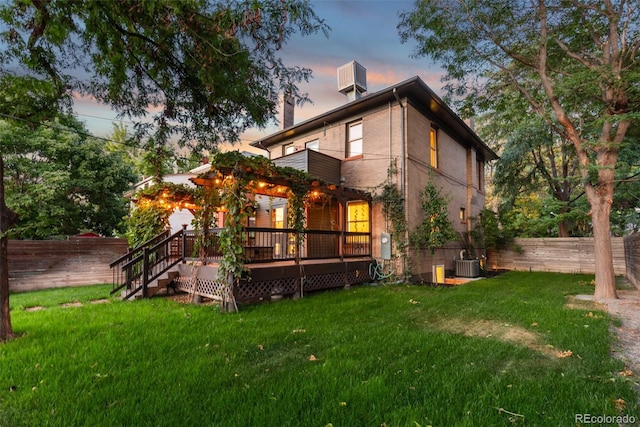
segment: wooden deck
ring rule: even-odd
[[[369,282],[373,279],[369,275],[370,258],[363,258],[343,260],[337,259],[303,260],[298,265],[293,261],[277,261],[266,263],[246,264],[250,272],[234,286],[233,293],[234,299],[239,302],[247,302],[268,299],[274,297],[287,296],[300,297],[309,292],[346,287],[356,284]],[[216,278],[218,268],[216,263],[204,265],[197,263],[179,264],[178,269],[180,276],[176,281],[176,289],[186,292],[217,300],[224,300],[227,296],[227,286]]]
[[[275,295],[303,296],[306,292],[343,287],[372,280],[369,273],[371,246],[371,237],[369,233],[358,233],[315,231],[306,231],[304,250],[295,258],[279,244],[246,246],[250,249],[247,265],[248,273],[234,280],[232,286],[217,277],[218,270],[217,263],[222,255],[214,243],[207,252],[205,265],[185,255],[194,253],[189,246],[193,244],[193,236],[183,230],[172,235],[164,232],[109,264],[114,273],[112,294],[123,289],[123,299],[149,297],[168,286],[174,286],[179,290],[226,302],[235,301],[241,302],[265,299]],[[289,242],[291,230],[247,228],[245,232],[253,239],[278,243],[276,237],[285,236]],[[329,246],[313,246],[310,242],[315,240],[322,243],[332,242]],[[316,236],[330,236],[331,239],[312,239]],[[340,238],[340,244],[334,245],[335,238]],[[317,257],[311,258],[310,253],[315,253]]]

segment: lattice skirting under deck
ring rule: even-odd
[[[256,281],[248,280],[242,281],[235,287],[235,296],[237,301],[242,301],[253,300],[261,298],[267,298],[273,295],[287,295],[294,294],[297,288],[298,278],[291,277],[264,281]]]
[[[266,279],[265,274],[259,279],[248,278],[240,281],[234,288],[234,296],[236,301],[243,302],[269,298],[273,295],[294,295],[298,290],[302,281],[303,286],[303,293],[328,289],[341,288],[350,285],[367,282],[371,280],[367,269],[360,265],[354,265],[346,269],[342,263],[341,266],[331,271],[322,272],[318,271],[313,272],[301,270],[296,267],[280,277]],[[180,276],[175,281],[178,290],[199,295],[222,302],[227,294],[227,284],[216,280],[207,279],[184,276]]]
[[[226,284],[221,282],[207,279],[187,277],[180,276],[174,280],[177,290],[185,292],[220,301],[224,300],[228,288]]]

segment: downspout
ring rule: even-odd
[[[389,144],[388,149],[389,165],[391,164],[392,160],[392,134],[393,136],[392,127],[392,104],[393,103],[389,102],[388,112],[389,116],[389,132],[388,136]]]
[[[392,144],[393,140],[392,113],[392,102],[390,101],[388,105],[388,114],[389,118],[388,129],[388,162],[387,179],[391,178],[390,170],[392,163],[393,159],[392,154],[393,156]],[[389,218],[385,216],[385,232],[389,232]]]
[[[265,147],[264,146],[262,141],[259,141],[257,145],[259,145],[259,148],[263,149],[263,150],[268,152],[268,159],[271,160],[271,151]]]
[[[406,165],[405,146],[405,109],[397,92],[397,88],[393,88],[393,94],[401,109],[400,136],[401,134],[401,195],[403,199],[405,218],[405,223],[407,220],[407,201],[405,196],[406,194],[405,169]],[[406,280],[406,261],[407,255],[405,246],[404,251],[403,262],[403,274]],[[405,242],[408,242],[408,227],[405,227]]]

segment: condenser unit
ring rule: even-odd
[[[455,263],[456,277],[462,277],[473,278],[478,277],[480,272],[479,265],[479,260],[456,260]]]

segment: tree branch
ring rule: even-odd
[[[587,171],[586,168],[590,162],[587,154],[583,147],[582,140],[576,128],[566,114],[555,93],[553,85],[550,78],[547,73],[547,57],[548,53],[547,48],[548,39],[547,16],[547,10],[544,0],[538,0],[539,15],[540,23],[540,44],[538,56],[538,72],[541,82],[558,122],[565,128],[567,139],[571,140],[576,148],[577,155],[580,163],[584,168],[582,171],[583,178],[586,178]]]

